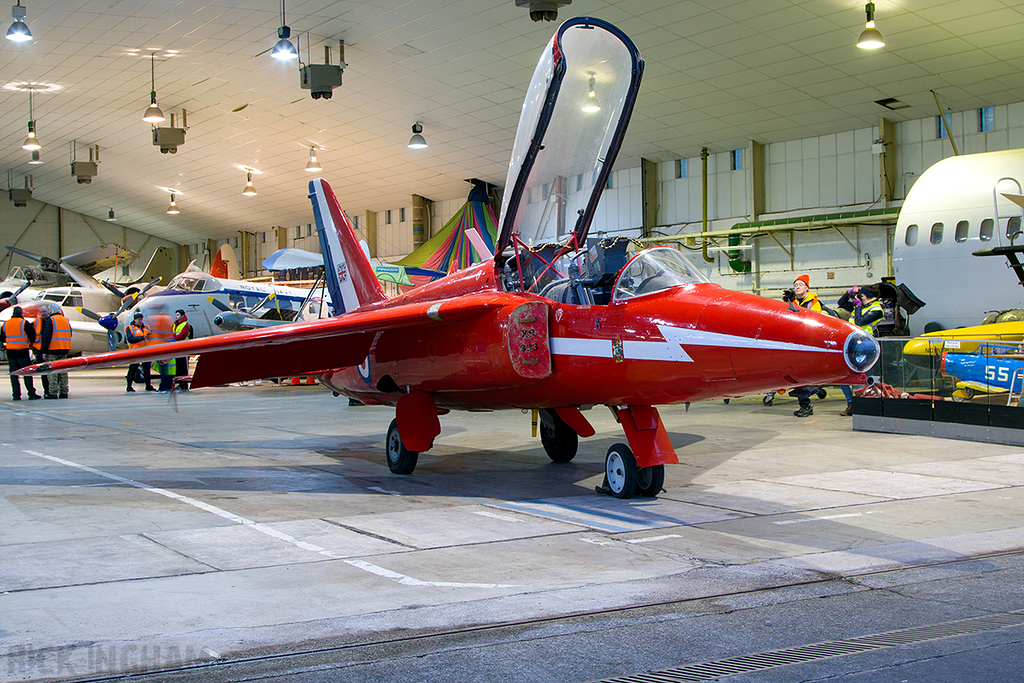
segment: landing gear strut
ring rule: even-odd
[[[634,495],[646,497],[654,497],[661,492],[664,482],[664,465],[660,464],[645,468],[638,468],[633,452],[626,444],[616,443],[609,448],[606,458],[606,488],[614,497],[622,499],[630,498]]]
[[[391,472],[397,474],[411,474],[416,466],[419,453],[406,449],[402,442],[397,425],[397,419],[392,419],[387,433],[386,444],[387,463]]]

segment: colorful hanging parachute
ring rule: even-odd
[[[488,256],[477,253],[466,234],[471,229],[478,233],[489,250],[493,253],[497,237],[496,218],[486,191],[486,183],[475,181],[465,205],[443,227],[438,233],[413,252],[395,263],[405,267],[406,274],[415,285],[426,283],[479,262]]]

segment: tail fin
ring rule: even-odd
[[[336,315],[352,311],[365,304],[386,300],[386,296],[366,255],[363,251],[348,218],[341,209],[331,188],[325,180],[318,178],[310,181],[310,195],[324,259],[326,281]]]
[[[141,276],[134,280],[131,284],[146,283],[158,278],[166,285],[178,272],[174,266],[174,256],[172,251],[167,247],[160,246],[155,249],[145,270]]]

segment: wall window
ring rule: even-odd
[[[983,107],[978,110],[979,120],[979,132],[991,132],[995,130],[994,111],[994,107]]]
[[[731,171],[740,170],[743,168],[742,161],[742,149],[737,149],[730,152],[731,166]]]
[[[311,236],[312,232],[312,224],[307,224],[307,236]]]
[[[360,216],[356,215],[354,218],[354,227],[357,231],[359,228],[360,220]]]
[[[295,238],[296,239],[300,239],[302,236],[301,229],[301,225],[297,226],[296,225]]]
[[[606,188],[606,189],[610,190],[613,189],[613,175],[615,174],[610,173],[607,179]]]
[[[391,210],[386,210],[385,213],[385,224],[390,225],[392,221],[392,214]]]
[[[968,237],[969,225],[969,221],[963,220],[958,222],[956,226],[954,238],[957,243],[961,243],[966,241]]]
[[[981,241],[990,241],[993,239],[994,229],[994,220],[990,218],[982,220],[979,237]]]
[[[930,242],[936,245],[941,243],[944,229],[944,224],[940,222],[933,224],[930,235]]]
[[[946,127],[945,121],[941,115],[937,115],[935,118],[936,124],[936,138],[940,139],[949,138],[949,132]]]
[[[905,238],[905,244],[908,246],[913,246],[916,244],[918,237],[918,232],[919,228],[917,224],[912,224],[907,227]]]
[[[403,207],[399,209],[399,222],[403,224],[406,220],[406,212],[405,207]]]
[[[578,174],[576,180],[576,190],[577,192],[582,191],[583,175],[584,174]]]
[[[261,235],[261,243],[265,243],[266,241],[266,232],[262,232]]]
[[[683,158],[676,161],[675,170],[675,176],[677,179],[688,178],[688,159]]]
[[[239,244],[239,239],[237,236],[233,238],[233,248],[237,249]]]

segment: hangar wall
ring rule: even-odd
[[[168,247],[174,252],[176,265],[183,267],[188,264],[178,264],[178,244],[134,230],[118,222],[112,222],[85,216],[76,212],[30,199],[26,207],[16,207],[5,196],[0,203],[0,222],[3,238],[2,246],[14,246],[41,255],[55,258],[80,252],[110,242],[116,243],[138,252],[141,256],[130,266],[133,276],[141,275],[157,247]],[[0,278],[6,277],[11,265],[25,265],[35,263],[21,255],[13,255],[4,248],[0,254]],[[117,273],[117,281],[123,280],[122,273]],[[114,279],[113,272],[108,278]]]

